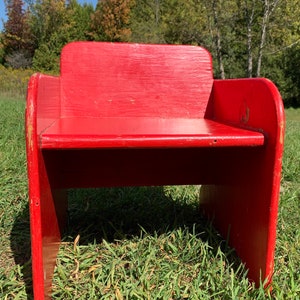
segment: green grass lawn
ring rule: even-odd
[[[246,272],[234,253],[207,222],[198,214],[198,186],[170,187],[107,189],[70,191],[70,230],[66,232],[58,257],[53,282],[53,299],[296,299],[300,299],[300,229],[299,225],[300,203],[300,110],[289,109],[287,113],[287,126],[278,227],[278,233],[272,294],[267,293],[261,288],[255,288],[247,281]],[[0,299],[32,299],[28,209],[25,148],[24,143],[24,102],[10,99],[0,99]]]

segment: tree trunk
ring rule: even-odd
[[[253,62],[252,43],[252,29],[254,17],[255,8],[255,4],[254,1],[251,1],[252,4],[250,9],[248,6],[247,0],[245,2],[245,9],[247,25],[247,71],[247,77],[251,78],[253,75]]]
[[[264,0],[264,13],[262,21],[261,30],[261,38],[259,47],[258,52],[257,69],[256,76],[260,78],[261,72],[261,67],[262,63],[263,51],[265,45],[267,33],[267,29],[270,17],[270,16],[278,4],[280,0],[273,0],[275,1],[271,2],[268,0]]]
[[[217,54],[217,58],[219,67],[219,74],[221,78],[221,79],[225,79],[225,74],[223,62],[221,40],[221,36],[219,26],[218,14],[217,7],[217,0],[213,0],[212,5],[213,18],[215,27],[215,33],[216,31],[215,37],[215,41]]]
[[[158,27],[160,20],[160,0],[155,0],[155,22],[157,27]]]

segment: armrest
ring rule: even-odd
[[[59,77],[49,76],[37,73],[32,75],[28,85],[25,116],[26,136],[27,150],[32,151],[37,148],[37,134],[41,133],[44,129],[51,125],[59,116],[60,112],[60,81]]]
[[[275,85],[269,80],[262,78],[255,78],[251,79],[243,79],[215,80],[213,86],[210,102],[210,106],[212,110],[213,119],[219,122],[230,124],[234,126],[255,130],[264,133],[269,143],[274,143],[278,142],[283,145],[284,130],[285,126],[284,108],[281,97]]]
[[[229,185],[219,184],[202,186],[200,198],[202,202],[202,206],[208,215],[213,216],[217,226],[224,236],[229,236],[229,241],[249,269],[248,276],[257,282],[265,280],[265,287],[269,285],[272,279],[273,271],[278,206],[280,191],[281,169],[285,122],[283,105],[279,92],[272,82],[266,79],[259,78],[253,79],[217,80],[214,83],[206,117],[222,123],[229,124],[236,127],[246,128],[262,132],[265,137],[265,143],[263,147],[248,149],[244,152],[234,152],[230,155],[231,159],[225,169],[227,178],[233,178]]]
[[[32,119],[29,123],[35,126],[38,134],[47,127],[55,120],[59,118],[60,114],[60,78],[55,76],[50,76],[37,73],[31,76],[28,86],[27,97],[26,112],[26,116]]]
[[[39,133],[52,124],[56,120],[60,117],[60,77],[51,76],[40,74],[38,74],[37,93],[37,132]]]

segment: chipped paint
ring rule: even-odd
[[[33,125],[31,124],[27,124],[27,141],[28,149],[31,151],[33,151],[33,144],[34,146],[33,139]]]
[[[285,125],[284,121],[281,121],[279,125],[279,131],[280,129],[279,136],[279,143],[282,144],[284,143],[284,139]]]
[[[250,110],[248,106],[247,106],[245,102],[243,109],[243,111],[241,117],[241,122],[245,124],[249,121],[250,114]]]
[[[27,128],[27,141],[28,149],[31,151],[33,151],[34,147],[34,143],[33,139],[34,133],[34,126],[33,122],[34,122],[32,117],[34,109],[34,105],[32,101],[31,100],[28,108],[26,108]]]

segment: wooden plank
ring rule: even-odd
[[[61,78],[62,88],[61,92],[62,104],[61,116],[66,117],[75,116],[110,117],[172,117],[193,118],[204,117],[213,82],[211,55],[204,48],[193,46],[171,45],[150,45],[136,44],[76,42],[68,45],[63,49],[61,60]]]
[[[284,106],[280,95],[275,85],[269,80],[261,78],[245,79],[215,80],[212,93],[214,117],[221,122],[226,122],[250,128],[261,128],[265,134],[265,146],[261,148],[263,153],[256,153],[244,159],[240,163],[232,164],[224,176],[235,176],[236,181],[235,186],[231,185],[211,185],[203,188],[200,198],[202,202],[201,207],[208,215],[213,216],[214,223],[223,236],[229,237],[229,243],[236,251],[249,270],[247,277],[255,281],[257,285],[262,281],[266,287],[270,285],[274,271],[274,263],[277,217],[280,192],[281,170],[285,127]],[[235,174],[241,170],[243,171],[237,176]]]
[[[97,148],[148,147],[152,148],[161,147],[206,147],[210,146],[214,147],[229,146],[260,146],[264,144],[264,135],[259,132],[233,127],[210,120],[206,119],[184,119],[174,118],[170,119],[154,118],[105,118],[101,119],[91,118],[61,118],[48,128],[42,133],[40,142],[43,149],[60,148]]]
[[[56,110],[59,106],[58,103],[57,90],[60,81],[56,78],[52,78],[39,74],[34,74],[30,79],[28,87],[26,112],[25,119],[27,162],[29,193],[30,228],[31,236],[32,268],[34,298],[42,300],[50,294],[56,255],[58,251],[61,237],[61,230],[66,220],[67,197],[65,191],[57,190],[53,190],[53,186],[49,181],[50,171],[46,168],[44,159],[38,143],[38,132],[43,129],[52,124],[58,114]],[[58,166],[52,165],[53,170]],[[50,104],[46,105],[48,99]],[[59,176],[50,176],[54,178]]]

